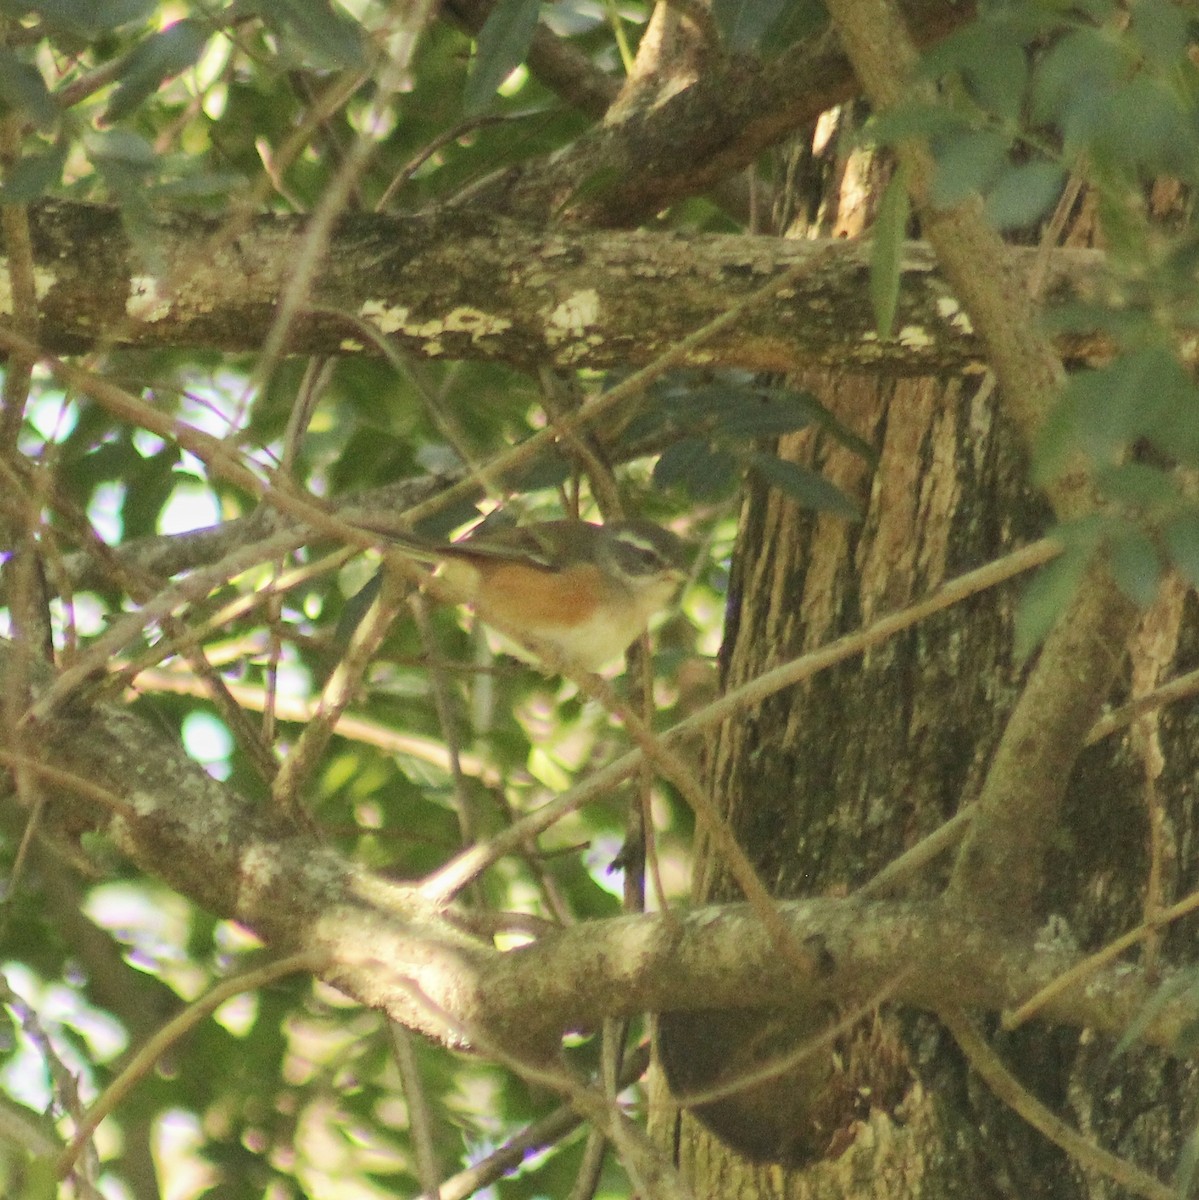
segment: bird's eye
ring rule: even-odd
[[[614,543],[614,547],[620,567],[629,575],[649,575],[660,571],[664,565],[663,557],[657,547],[640,539],[626,534],[617,538]]]

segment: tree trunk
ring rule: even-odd
[[[1019,589],[1008,586],[982,595],[727,724],[709,756],[708,783],[768,887],[782,897],[848,894],[975,798],[1022,680],[1011,637]],[[728,688],[934,590],[939,584],[1045,532],[1049,519],[990,386],[975,379],[886,381],[825,375],[803,380],[881,452],[876,470],[818,433],[795,434],[779,449],[860,498],[867,516],[859,526],[800,511],[774,491],[752,490],[744,504],[721,663]],[[666,1102],[653,1121],[658,1138],[676,1141],[678,1162],[698,1196],[1061,1197],[1124,1194],[1051,1144],[987,1091],[938,1022],[859,999],[867,1014],[782,1075],[696,1107],[679,1118]],[[1147,880],[1157,878],[1161,904],[1185,893],[1190,870],[1179,872],[1195,826],[1183,780],[1194,777],[1189,722],[1172,713],[1093,746],[1080,761],[1050,866],[1042,911],[1055,933],[1092,950],[1144,918]],[[1109,1071],[1110,1044],[1079,1031],[1046,1029],[1034,1022],[994,1046],[1025,1087],[1087,1136],[1162,1178],[1170,1177],[1195,1106],[1194,1070],[1155,1053],[1136,1052]],[[664,1014],[659,1021],[659,1054],[676,1094],[689,1094],[779,1056],[845,1016],[841,1013]],[[1182,622],[1185,592],[1168,585],[1133,648],[1130,686],[1143,693],[1193,653],[1194,623]],[[722,864],[703,845],[697,849],[696,899],[723,899],[738,895]],[[900,883],[909,896],[934,897],[947,881],[949,854]]]

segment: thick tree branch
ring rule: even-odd
[[[823,899],[781,904],[779,910],[816,965],[804,975],[780,955],[748,905],[708,908],[681,917],[642,915],[585,924],[504,954],[462,932],[451,907],[431,905],[412,887],[381,881],[312,837],[246,801],[211,777],[154,727],[119,705],[98,704],[53,715],[38,726],[39,780],[51,798],[45,820],[65,836],[100,829],[140,868],[161,878],[204,908],[247,925],[278,950],[316,954],[332,963],[325,977],[363,1002],[432,1037],[454,1045],[466,1034],[513,1054],[550,1053],[566,1029],[596,1026],[604,1017],[687,1008],[779,1006],[873,993],[894,982],[894,999],[935,1010],[951,994],[962,1005],[993,1009],[1012,1006],[1071,966],[1075,955],[1002,935],[946,907]],[[1098,973],[1046,1005],[1045,1019],[1112,1032],[1124,1029],[1146,997],[1142,974],[1125,967]],[[1146,1037],[1169,1046],[1192,1013],[1178,1004],[1164,1008]],[[12,665],[12,649],[0,644],[0,684]]]
[[[696,83],[653,106],[622,111],[618,119],[597,126],[554,158],[514,168],[472,193],[469,201],[474,211],[504,214],[542,223],[555,216],[593,226],[624,227],[635,225],[688,196],[704,193],[829,108],[857,94],[858,83],[836,36],[824,31],[797,42],[773,58],[736,57],[710,62]],[[937,0],[904,0],[904,12],[923,43],[934,41],[974,17],[974,3],[950,5]]]
[[[287,350],[307,354],[378,353],[370,335],[384,334],[402,351],[424,357],[493,360],[529,370],[548,364],[595,368],[643,365],[774,278],[806,262],[813,266],[771,303],[760,305],[693,355],[699,365],[791,372],[805,366],[924,373],[951,372],[982,356],[983,347],[920,243],[908,247],[895,339],[880,343],[864,296],[870,251],[862,244],[788,241],[750,236],[539,232],[504,221],[443,214],[431,217],[356,215],[340,221],[313,287],[311,306],[292,323]],[[44,348],[62,353],[101,347],[202,347],[229,352],[258,350],[270,328],[308,228],[304,217],[261,216],[232,245],[223,245],[221,222],[194,216],[164,217],[155,227],[152,251],[164,268],[151,273],[140,261],[147,247],[130,246],[114,208],[49,202],[31,212]],[[1045,289],[1049,303],[1095,298],[1107,289],[1098,252],[1061,252],[1054,257]],[[1109,346],[1098,336],[1072,333],[1058,343],[1069,357],[1103,355]],[[1034,251],[1000,251],[1011,277],[1022,281],[1033,267]]]

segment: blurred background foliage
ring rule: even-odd
[[[522,66],[536,19],[612,80],[620,80],[651,10],[635,0],[498,1],[479,35],[379,0],[241,0],[189,4],[169,0],[0,0],[0,201],[14,206],[57,197],[116,204],[139,257],[154,263],[154,213],[316,210],[362,144],[370,153],[350,181],[345,207],[415,213],[460,199],[498,169],[555,153],[592,123]],[[1095,220],[1118,275],[1112,299],[1055,318],[1101,325],[1118,338],[1121,358],[1076,377],[1047,429],[1039,468],[1045,478],[1082,456],[1113,509],[1065,535],[1070,549],[1026,606],[1025,643],[1034,646],[1097,546],[1115,544],[1121,583],[1143,600],[1169,562],[1199,581],[1199,508],[1174,466],[1199,466],[1199,395],[1181,352],[1179,331],[1196,326],[1194,221],[1153,222],[1162,177],[1190,190],[1199,165],[1193,14],[1166,1],[1057,3],[984,4],[979,20],[938,45],[926,61],[944,102],[895,112],[868,131],[877,142],[929,135],[939,155],[938,199],[946,203],[980,190],[996,223],[1018,237],[1034,237],[1075,180],[1093,188]],[[174,1048],[100,1129],[90,1174],[105,1197],[376,1197],[420,1191],[413,1112],[430,1113],[434,1170],[444,1177],[484,1158],[558,1103],[488,1063],[421,1044],[323,986],[297,977],[230,1001]],[[463,613],[435,611],[426,635],[416,619],[397,620],[305,794],[313,821],[344,852],[394,878],[417,878],[558,792],[623,744],[606,715],[561,682],[489,653]],[[0,1066],[0,1195],[51,1197],[57,1185],[28,1152],[98,1094],[138,1043],[172,1014],[261,953],[247,934],[198,910],[92,844],[70,872],[42,849],[12,876],[23,823],[13,811],[4,817]],[[351,358],[320,364],[280,361],[186,351],[95,355],[92,364],[174,416],[238,444],[249,461],[285,467],[298,486],[328,499],[481,462],[545,427],[552,413],[619,381],[584,370],[546,383],[491,364]],[[620,420],[596,432],[590,448],[613,471],[625,509],[667,523],[697,544],[697,566],[681,607],[657,633],[652,672],[654,721],[668,724],[712,696],[739,486],[748,475],[804,505],[854,520],[857,507],[818,475],[774,456],[772,439],[815,424],[870,459],[873,453],[805,391],[716,370],[671,374]],[[51,561],[79,549],[61,513],[75,510],[113,547],[244,517],[255,501],[177,448],[36,375],[19,449],[52,474],[57,490],[43,536]],[[374,570],[368,555],[329,565],[276,598],[262,598],[279,576],[336,549],[317,542],[288,561],[251,568],[176,615],[197,628],[238,599],[259,599],[205,629],[204,651],[265,739],[284,754],[341,654],[349,603]],[[583,810],[486,874],[470,903],[565,923],[620,912],[628,794]],[[246,798],[265,800],[264,778],[164,629],[152,625],[114,667],[159,648],[132,701]],[[728,53],[770,59],[824,23],[810,0],[718,0],[712,18]],[[526,519],[600,512],[594,479],[567,453],[490,495]],[[56,601],[57,632],[66,651],[89,644],[131,600],[114,578]],[[504,1197],[570,1194],[585,1140],[579,1131],[489,1186]],[[685,898],[689,813],[666,789],[652,791],[655,851],[667,899]],[[746,218],[697,196],[658,216],[657,224],[697,233],[746,229]],[[426,528],[446,535],[478,513],[472,504],[445,512]],[[783,181],[784,157],[765,154],[755,168],[761,188]],[[878,242],[912,231],[906,206],[893,205]],[[628,1181],[609,1164],[598,1193],[627,1195]],[[595,1040],[581,1036],[571,1054],[593,1064]],[[306,396],[316,400],[298,437],[292,423]]]

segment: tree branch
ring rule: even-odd
[[[708,63],[694,84],[652,106],[621,111],[617,120],[598,125],[553,158],[512,168],[472,193],[469,202],[475,212],[504,214],[542,223],[554,217],[596,227],[630,227],[687,197],[704,193],[819,116],[822,111],[857,94],[859,88],[849,62],[836,37],[825,29],[792,45],[774,58],[730,57]],[[938,0],[904,0],[903,11],[923,43],[935,41],[974,17],[975,3],[948,5]]]
[[[864,294],[870,250],[861,243],[788,241],[750,236],[535,231],[509,222],[454,213],[413,217],[358,214],[341,219],[312,285],[311,306],[291,323],[287,351],[308,354],[378,354],[374,339],[381,332],[401,351],[422,357],[500,361],[528,371],[549,364],[597,368],[645,364],[762,286],[807,262],[813,266],[769,304],[760,305],[691,357],[692,364],[790,372],[808,366],[921,374],[951,372],[983,356],[984,345],[936,272],[930,249],[915,242],[906,251],[896,338],[880,343]],[[257,350],[267,336],[308,226],[304,217],[259,216],[232,246],[221,245],[222,222],[193,215],[162,218],[154,228],[154,253],[168,268],[162,274],[145,273],[114,208],[52,201],[31,210],[36,267],[42,299],[42,346],[68,354],[98,347],[202,347],[229,352]],[[1101,253],[1060,250],[1053,256],[1045,294],[1054,304],[1093,298],[1103,285]],[[1057,343],[1064,356],[1103,356],[1111,347],[1098,335],[1071,332]],[[1003,261],[1010,277],[1024,283],[1037,251],[1000,249],[986,269],[993,273]]]
[[[319,955],[334,963],[325,977],[357,999],[442,1042],[457,1044],[472,1033],[512,1055],[552,1054],[563,1031],[638,1012],[697,1008],[779,1006],[871,994],[897,978],[895,1000],[934,1010],[951,994],[963,1005],[992,1009],[1012,1006],[1068,969],[1077,956],[997,932],[941,905],[820,899],[781,904],[778,909],[815,964],[805,975],[779,953],[748,904],[706,908],[684,915],[641,915],[584,923],[505,954],[463,932],[452,906],[429,904],[415,888],[383,881],[215,780],[153,726],[116,704],[98,704],[53,715],[38,727],[41,784],[50,798],[45,821],[65,836],[100,829],[141,869],[154,874],[209,911],[244,923],[280,952]],[[1123,966],[1099,972],[1046,1004],[1046,1019],[1113,1032],[1124,1029],[1146,999],[1143,974]],[[1145,1037],[1170,1046],[1193,1013],[1182,1002],[1164,1007]],[[12,668],[13,650],[0,643],[0,684]]]

